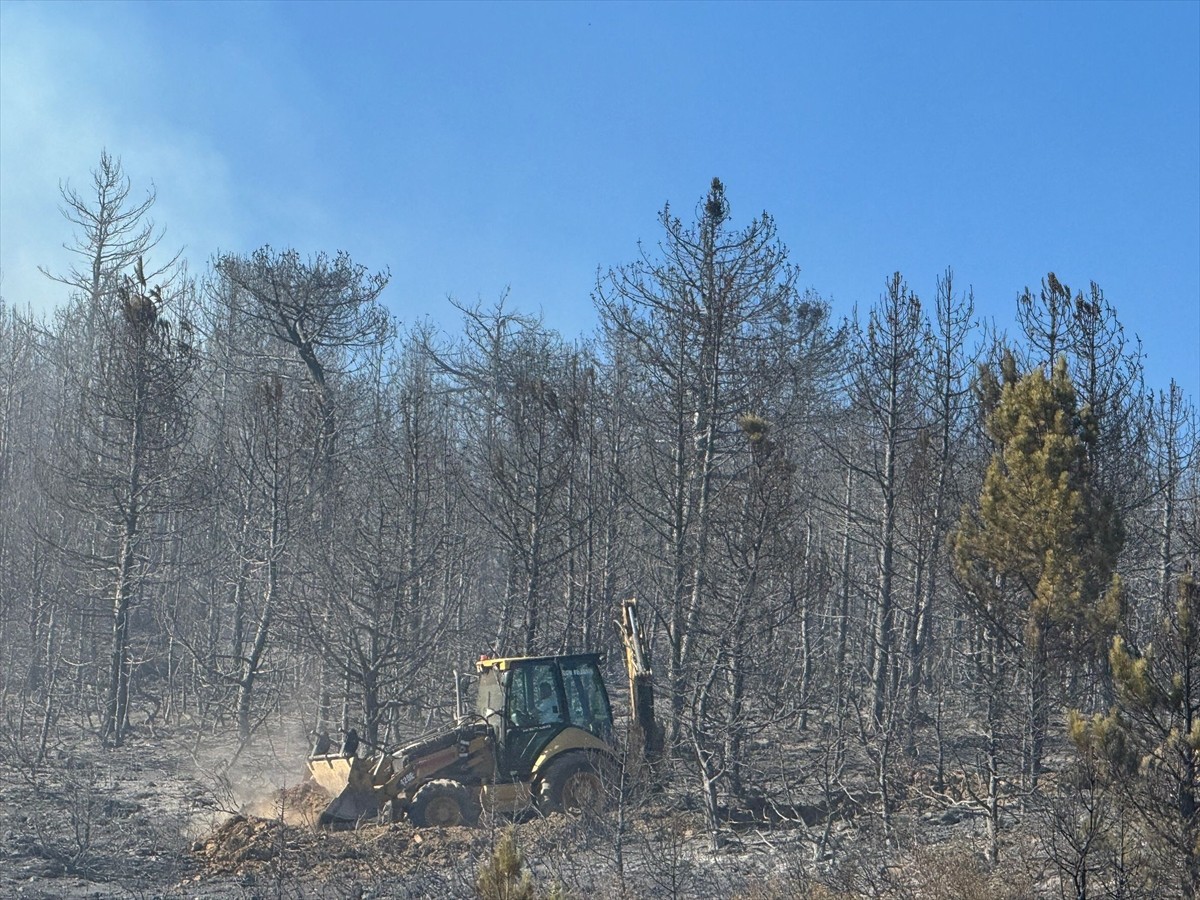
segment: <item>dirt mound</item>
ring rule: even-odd
[[[313,807],[317,804],[321,804],[321,809],[328,804],[330,798],[321,787],[311,780],[305,780],[291,787],[285,788],[277,792],[277,796],[282,803],[298,807]]]
[[[315,855],[316,861],[335,858],[344,867],[348,861],[360,861],[366,868],[400,874],[431,866],[447,866],[478,855],[488,841],[488,834],[480,829],[465,827],[416,829],[405,823],[382,826],[365,826],[355,831],[322,834]]]
[[[489,835],[481,829],[463,828],[415,829],[409,825],[365,826],[354,831],[328,832],[288,825],[278,819],[236,814],[205,838],[192,844],[192,855],[202,868],[198,878],[227,874],[251,875],[263,872],[306,876],[318,882],[341,876],[401,875],[456,865],[475,860],[488,849]]]
[[[220,871],[233,871],[249,861],[266,861],[275,858],[288,841],[287,827],[279,820],[237,815],[230,818],[206,839],[195,843],[192,848],[193,855],[206,863],[210,868]]]
[[[420,860],[426,863],[438,866],[446,866],[479,854],[488,839],[486,832],[476,828],[460,827],[412,829],[408,827],[406,836],[403,831],[381,841],[379,849],[388,855],[396,854],[397,838],[406,841],[402,851],[403,857]]]
[[[290,788],[281,789],[273,797],[275,807],[285,822],[299,821],[304,824],[315,824],[330,802],[330,797],[313,781],[304,781]]]
[[[278,789],[243,805],[242,811],[248,816],[279,820],[290,825],[311,827],[315,825],[330,802],[330,797],[314,782],[307,780],[290,787]]]

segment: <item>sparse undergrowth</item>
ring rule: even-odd
[[[916,783],[900,793],[886,832],[868,796],[820,805],[807,795],[772,795],[725,809],[721,851],[713,854],[703,809],[686,790],[687,771],[676,771],[665,790],[631,793],[625,806],[588,819],[531,814],[517,821],[485,815],[478,828],[415,829],[406,823],[369,825],[351,831],[325,832],[313,826],[326,800],[318,788],[299,779],[305,750],[299,741],[262,742],[234,758],[228,742],[212,741],[191,752],[187,743],[138,734],[121,750],[104,750],[86,742],[54,751],[36,768],[9,747],[2,758],[3,802],[0,806],[0,895],[35,897],[477,897],[739,897],[743,900],[885,898],[892,900],[1058,897],[1063,880],[1047,856],[1041,819],[1008,807],[998,864],[986,863],[983,820],[966,804],[934,799]],[[788,767],[811,766],[798,746]],[[507,876],[488,880],[480,875],[501,863]],[[1139,896],[1156,896],[1153,873]]]

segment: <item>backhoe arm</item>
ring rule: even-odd
[[[620,628],[629,680],[632,716],[631,740],[641,740],[644,756],[650,761],[662,753],[664,741],[663,732],[655,720],[654,703],[653,672],[649,664],[644,632],[638,620],[636,598],[622,601],[622,618]]]

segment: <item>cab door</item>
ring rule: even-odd
[[[606,690],[595,657],[567,657],[559,661],[559,668],[567,702],[566,709],[569,723],[587,731],[606,742],[610,742],[612,734],[612,714]]]
[[[531,777],[533,764],[543,749],[566,725],[565,704],[557,667],[553,662],[530,662],[520,664],[509,670],[506,697],[504,747],[498,748],[499,776],[506,779],[527,780]]]

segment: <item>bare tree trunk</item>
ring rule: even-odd
[[[894,636],[893,594],[892,589],[895,534],[896,499],[895,494],[896,470],[895,419],[897,414],[894,405],[889,409],[890,427],[885,452],[883,495],[884,509],[879,556],[879,589],[874,632],[874,652],[872,660],[872,709],[876,723],[883,722],[885,704],[888,696],[888,682]]]
[[[268,563],[268,571],[267,584],[264,591],[263,606],[249,654],[244,658],[237,698],[237,719],[240,740],[243,744],[249,742],[251,730],[250,725],[253,693],[260,672],[272,621],[274,600],[277,587],[278,569],[276,561],[272,558]]]
[[[134,542],[137,538],[139,521],[137,499],[132,499],[124,521],[118,563],[118,573],[113,602],[113,622],[106,701],[105,720],[100,737],[116,746],[122,745],[128,720],[128,695],[132,661],[129,651],[129,621],[134,585]],[[141,452],[135,452],[136,461],[131,468],[131,497],[137,498]],[[140,428],[133,442],[140,449]]]
[[[676,433],[676,445],[673,451],[673,482],[671,538],[672,565],[671,600],[671,612],[668,630],[670,649],[668,679],[670,686],[671,715],[667,742],[673,746],[678,742],[681,735],[686,688],[684,641],[686,633],[685,602],[687,584],[685,543],[688,518],[688,495],[685,462],[686,439],[682,423],[678,423]]]
[[[1026,786],[1031,793],[1037,791],[1039,778],[1041,773],[1045,739],[1048,725],[1048,664],[1043,640],[1039,637],[1029,660],[1028,683],[1028,718],[1029,738],[1026,777]]]
[[[833,675],[835,696],[834,717],[838,718],[844,706],[845,680],[846,676],[845,667],[848,649],[848,631],[851,576],[851,530],[853,507],[853,485],[854,475],[853,468],[847,463],[845,474],[845,487],[841,554],[839,570],[839,597],[840,603],[837,619],[837,642]]]
[[[810,693],[813,670],[813,654],[810,591],[804,589],[799,598],[801,613],[800,629],[802,661],[799,691],[803,704],[800,713],[798,727],[804,731],[808,726],[808,698]],[[813,528],[811,522],[806,522],[806,529],[803,571],[805,573],[806,583],[810,583],[809,577],[812,555]],[[789,605],[796,602],[794,576],[788,590],[793,594],[789,599]],[[822,582],[822,593],[826,592]]]
[[[55,608],[51,606],[48,618],[46,643],[47,671],[44,692],[44,704],[35,765],[40,765],[44,761],[51,729],[55,715],[56,687],[58,669],[57,636]]]

